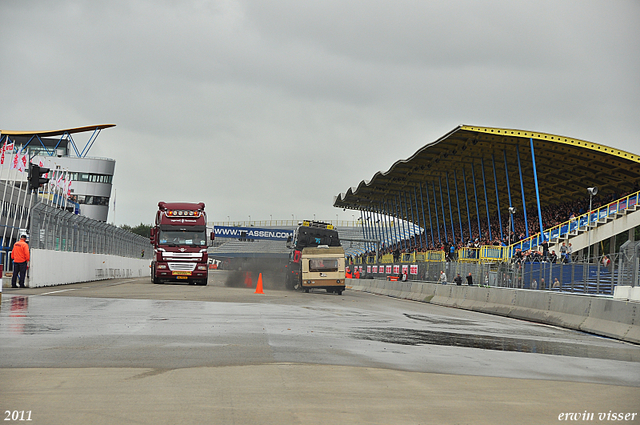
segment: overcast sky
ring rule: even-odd
[[[109,123],[117,125],[102,132],[89,155],[116,159],[114,182],[117,199],[115,218],[112,203],[108,221],[124,224],[152,223],[158,200],[206,202],[209,221],[289,219],[351,219],[353,212],[332,207],[334,196],[392,166],[461,124],[533,130],[591,141],[640,154],[640,1],[489,1],[261,0],[219,1],[141,0],[137,1],[1,0],[0,13],[0,130],[48,130]],[[77,134],[75,141],[84,145],[91,133]]]

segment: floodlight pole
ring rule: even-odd
[[[508,236],[508,244],[510,247],[511,243],[511,227],[512,219],[512,215],[510,212],[509,221],[509,225],[508,231],[509,229]]]
[[[592,199],[594,194],[597,194],[597,187],[588,187],[587,190],[590,196],[590,200],[588,214],[588,249],[587,262],[590,263],[590,249],[591,243],[590,245],[591,227],[592,205]]]
[[[516,211],[515,207],[509,207],[508,209],[509,213],[509,217],[508,236],[508,254],[510,258],[511,256],[511,234],[513,219],[513,215]]]

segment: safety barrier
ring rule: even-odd
[[[31,249],[31,265],[27,281],[30,288],[37,287],[50,286],[117,278],[134,278],[150,276],[150,259],[135,258],[106,254],[99,254],[41,249]],[[11,285],[8,280],[5,285]]]
[[[640,303],[630,302],[612,299],[545,291],[535,291],[523,289],[490,287],[443,285],[426,282],[411,282],[385,281],[374,279],[347,279],[347,287],[354,290],[418,301],[538,322],[601,335],[634,343],[640,343],[640,324],[636,318],[640,313]]]

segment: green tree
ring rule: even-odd
[[[130,232],[149,238],[150,236],[150,229],[153,226],[141,223],[137,226],[133,227],[125,224],[126,225],[122,225],[119,227]]]

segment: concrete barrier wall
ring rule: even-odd
[[[99,280],[114,278],[139,277],[150,276],[150,259],[138,259],[109,255],[69,252],[35,249],[31,249],[31,257],[28,283],[30,287],[50,286]]]
[[[508,288],[447,285],[417,282],[399,282],[371,279],[351,279],[346,282],[350,289],[441,305],[554,325],[601,335],[640,344],[640,303],[615,299],[555,292]]]

